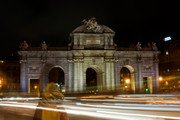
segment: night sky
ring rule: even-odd
[[[24,40],[25,40],[33,46],[38,46],[42,41],[46,41],[49,46],[53,47],[62,46],[66,46],[69,42],[69,33],[77,27],[82,24],[81,21],[88,18],[96,17],[99,24],[103,24],[113,29],[116,33],[114,40],[118,45],[118,46],[125,47],[129,46],[130,43],[134,44],[138,41],[141,41],[144,45],[148,42],[157,42],[159,47],[164,37],[168,36],[172,36],[172,39],[180,39],[180,4],[178,4],[178,0],[161,0],[163,1],[155,0],[90,0],[50,0],[16,0],[12,1],[8,0],[0,0],[0,41],[1,39],[0,48],[0,58],[3,59],[16,54],[19,48],[19,44]]]

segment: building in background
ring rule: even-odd
[[[159,79],[160,83],[160,87],[161,91],[165,92],[165,93],[169,92],[168,93],[174,92],[175,93],[179,91],[180,91],[180,40],[168,40],[170,41],[165,41],[163,47],[164,45],[164,48],[159,57],[160,61],[159,67],[160,71],[160,77]]]
[[[1,60],[0,63],[0,90],[4,92],[8,91],[9,92],[13,92],[13,91],[15,92],[20,91],[20,66],[19,61],[10,60],[8,61]]]

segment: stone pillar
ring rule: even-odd
[[[40,91],[43,91],[43,89],[48,81],[48,72],[47,74],[45,69],[44,71],[45,67],[45,63],[46,64],[43,60],[42,65],[42,70],[40,71],[42,71],[41,75],[42,73],[42,78],[40,80]]]
[[[24,92],[28,92],[28,81],[26,75],[26,70],[27,64],[26,66],[26,61],[20,61],[21,65],[20,68],[21,66],[20,73],[20,81],[21,91]]]
[[[110,79],[110,64],[111,63],[107,62],[105,64],[105,74],[106,78],[105,76],[106,83],[105,81],[106,85],[106,90],[110,90],[110,82],[111,84]]]
[[[84,76],[83,78],[84,74],[83,70],[84,72],[83,67],[83,62],[80,62],[79,65],[79,79],[80,77],[79,82],[79,91],[83,91],[84,89],[84,78],[83,80]]]
[[[115,90],[118,91],[119,89],[120,81],[119,77],[120,79],[120,69],[118,63],[119,62],[115,62],[114,66],[115,70],[114,68],[115,78]]]
[[[152,92],[156,93],[158,91],[159,85],[159,79],[158,81],[159,77],[159,69],[158,62],[155,61],[154,64],[154,69],[155,73],[153,83],[153,89],[154,91]]]
[[[69,71],[67,71],[67,68],[64,72],[64,86],[65,92],[69,92],[68,91],[69,86],[68,88],[69,83],[68,85],[69,81]]]
[[[139,91],[139,82],[138,84],[139,80],[139,77],[137,72],[134,73],[135,77],[135,90],[137,94]],[[136,69],[136,71],[137,71],[137,70]]]
[[[156,52],[155,52],[153,57],[154,61],[153,60],[154,65],[154,69],[155,73],[153,83],[153,89],[155,90],[154,92],[155,94],[158,90],[159,84],[159,79],[158,81],[159,77],[159,70],[158,63],[159,63],[158,54],[160,53]]]
[[[31,83],[29,76],[27,77],[28,85],[28,94],[30,94],[30,89],[31,91],[30,86],[30,81]]]
[[[68,64],[69,68],[68,69],[68,79],[66,85],[67,83],[66,87],[67,85],[66,91],[68,92],[72,92],[74,87],[73,85],[74,83],[74,78],[73,80],[74,76],[74,71],[73,73],[74,68],[72,60],[70,60]]]
[[[114,90],[115,89],[115,85],[114,72],[114,64],[115,63],[106,61],[105,66],[105,74],[106,78],[105,76],[106,82],[106,90],[111,91],[109,90]]]
[[[139,61],[137,63],[138,67],[137,65],[138,70],[137,68],[137,74],[138,78],[137,76],[138,80],[136,82],[140,83],[138,85],[138,90],[139,92],[143,92],[143,86],[142,73],[142,63],[143,62]]]
[[[114,66],[114,62],[112,62],[110,66],[111,70],[111,90],[115,90],[115,76],[114,71],[115,73],[114,69],[115,70]]]
[[[74,64],[74,92],[82,92],[84,90],[83,83],[83,63],[79,58]]]
[[[130,77],[131,83],[131,89],[133,92],[134,94],[136,91],[136,86],[135,88],[136,84],[135,86],[136,81],[135,83],[135,78],[134,73],[131,73],[131,79]]]

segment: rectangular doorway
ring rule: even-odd
[[[146,76],[148,77],[143,77],[143,85],[144,93],[148,93],[152,94],[153,92],[152,79],[152,77],[150,76]]]
[[[30,84],[29,88],[30,86],[29,91],[32,95],[39,96],[39,91],[40,93],[39,89],[40,91],[39,87],[40,89],[40,84],[39,86],[40,80],[38,79],[30,79]]]

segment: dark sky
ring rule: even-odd
[[[0,47],[0,57],[3,58],[10,55],[17,53],[18,47],[23,40],[27,40],[27,42],[31,43],[31,46],[38,46],[42,41],[46,41],[49,46],[64,46],[69,43],[68,37],[70,32],[81,24],[81,20],[92,17],[96,17],[99,24],[103,24],[109,27],[115,31],[116,35],[114,39],[117,44],[121,46],[127,46],[131,43],[135,43],[138,41],[145,43],[148,41],[153,41],[159,44],[165,36],[171,35],[173,39],[180,39],[180,4],[178,4],[178,0],[161,0],[163,1],[155,0],[90,0],[42,0],[16,0],[12,1],[8,0],[0,0],[0,38],[1,42]]]

